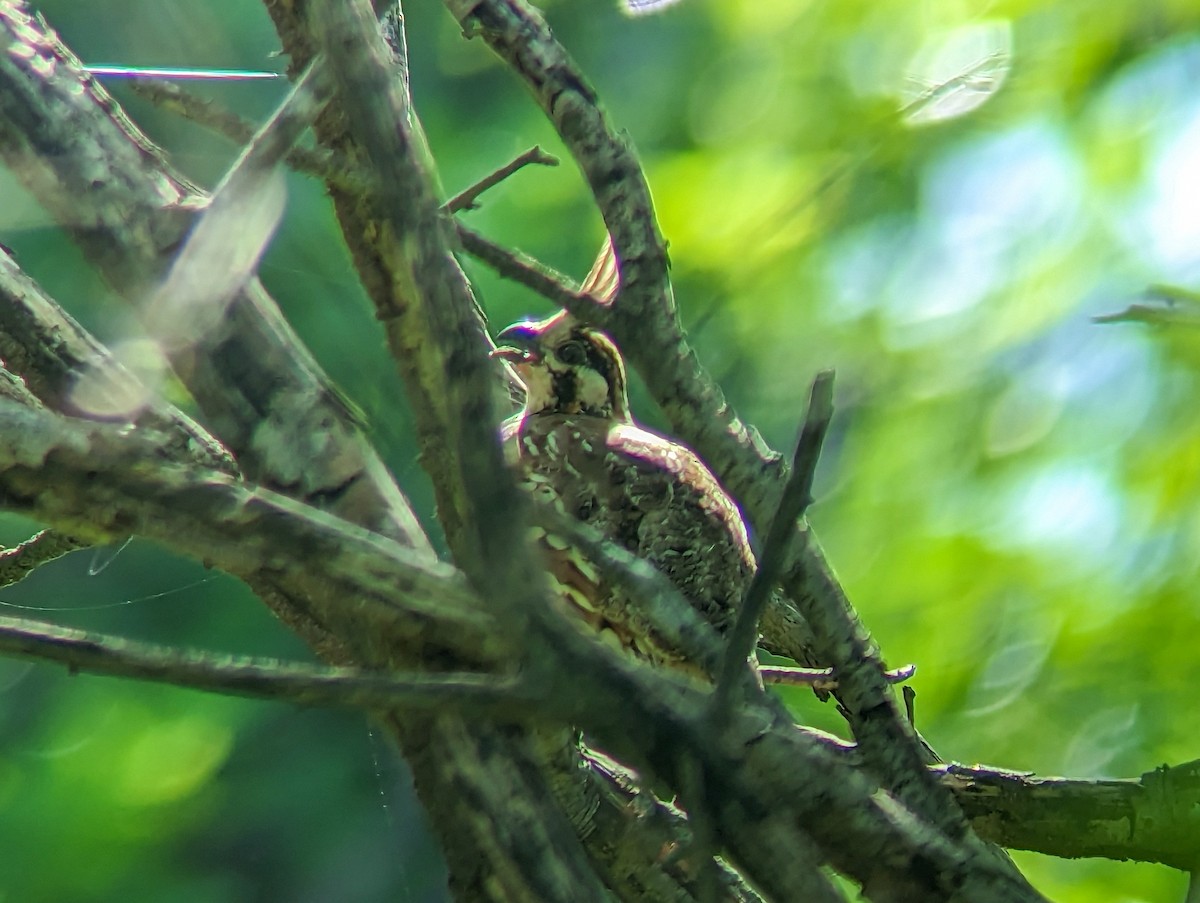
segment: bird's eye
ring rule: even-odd
[[[560,361],[569,366],[579,366],[585,364],[588,356],[582,343],[575,340],[570,340],[558,346],[555,352]]]

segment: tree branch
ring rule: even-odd
[[[715,788],[714,806],[724,838],[736,838],[743,857],[756,866],[756,880],[773,884],[764,851],[783,845],[792,853],[786,874],[797,880],[796,866],[811,859],[799,853],[809,845],[804,831],[819,831],[824,856],[861,881],[878,880],[883,861],[903,873],[914,856],[931,860],[941,870],[926,899],[950,899],[944,888],[961,884],[978,900],[1031,899],[1023,895],[999,894],[993,878],[963,869],[961,859],[932,834],[897,817],[901,810],[887,800],[840,754],[795,728],[776,710],[752,704],[736,714],[728,735],[739,739],[729,748],[709,750],[703,725],[707,694],[671,675],[628,660],[573,627],[555,638],[563,645],[559,677],[571,674],[576,690],[539,700],[560,718],[581,721],[613,748],[638,758],[648,755],[651,769],[673,783],[680,779],[672,750],[687,747],[705,763],[705,770],[729,780]],[[137,487],[147,467],[147,452],[135,438],[105,425],[55,428],[50,413],[24,410],[7,401],[2,417],[15,428],[0,448],[0,492],[15,507],[38,506],[27,513],[53,514],[61,504],[68,510],[104,511],[128,528],[161,538],[169,529],[177,546],[191,533],[174,520],[168,524],[129,515],[137,509],[123,491]],[[296,577],[320,589],[322,572],[350,570],[359,582],[344,589],[361,607],[371,596],[360,571],[379,562],[346,554],[356,536],[339,530],[335,546],[323,548],[287,532],[288,518],[278,516],[258,525],[254,534],[231,532],[229,519],[212,519],[213,511],[195,507],[195,500],[216,492],[219,500],[228,489],[211,486],[211,476],[182,496],[155,484],[151,496],[174,519],[186,512],[229,544],[224,550],[212,539],[218,562],[235,552],[282,565],[289,553],[322,565]],[[71,497],[72,473],[105,473],[104,479],[86,479],[91,504],[79,504]],[[236,513],[235,528],[264,501],[223,499],[217,509]],[[258,534],[282,545],[273,551],[251,546],[247,539]],[[772,811],[771,838],[762,836],[761,811]],[[883,860],[863,852],[893,849]],[[384,577],[389,586],[399,585],[397,572]]]
[[[307,611],[340,633],[370,637],[379,655],[389,646],[453,651],[466,662],[472,654],[484,665],[502,661],[512,653],[499,642],[494,625],[455,569],[311,507],[264,489],[250,487],[219,472],[174,464],[163,452],[163,437],[146,429],[131,432],[119,426],[72,420],[0,399],[0,417],[7,426],[0,436],[0,495],[6,508],[56,526],[83,541],[102,542],[135,533],[163,541],[180,551],[234,573],[274,572],[277,585],[306,600]],[[321,569],[293,567],[296,561],[321,561]]]
[[[296,81],[292,89],[243,150],[214,191],[206,208],[197,218],[148,303],[143,306],[142,319],[151,338],[177,361],[182,360],[188,349],[219,330],[228,319],[227,311],[255,276],[259,262],[283,214],[286,199],[281,162],[324,105],[331,91],[314,62]]]
[[[508,717],[528,717],[534,712],[531,703],[523,700],[517,681],[489,674],[402,674],[329,667],[265,658],[220,655],[128,640],[21,619],[0,617],[0,654],[37,661],[64,664],[69,670],[149,681],[202,691],[301,705],[356,708],[370,711],[397,707],[430,710],[448,709]]]
[[[976,831],[986,839],[1010,848],[1030,850],[1064,858],[1096,857],[1162,863],[1189,873],[1200,863],[1200,845],[1193,814],[1200,805],[1200,759],[1176,766],[1162,766],[1133,779],[1088,780],[1038,776],[982,766],[944,765],[932,769],[955,794]]]
[[[184,413],[160,399],[118,362],[110,352],[58,306],[28,275],[0,248],[0,356],[9,370],[22,376],[31,392],[52,410],[102,420],[132,420],[151,429],[160,430],[170,435],[172,456],[233,474],[237,468],[228,450]]]
[[[551,614],[546,584],[535,561],[524,526],[528,506],[502,462],[490,396],[497,387],[486,351],[486,335],[469,287],[450,250],[448,221],[434,193],[404,85],[396,83],[375,18],[367,5],[321,0],[309,6],[308,32],[318,40],[337,85],[341,109],[375,179],[375,196],[367,208],[380,219],[384,240],[374,244],[392,278],[371,292],[393,355],[400,367],[421,438],[423,464],[433,479],[439,514],[456,560],[474,586],[489,593],[507,636],[525,638],[529,650],[537,641],[523,629],[531,615]],[[528,827],[519,880],[537,889],[532,895],[544,899],[602,900],[606,894],[578,842],[565,828],[565,819],[550,817]]]
[[[109,281],[133,299],[157,279],[203,197],[174,173],[44,23],[18,3],[0,4],[0,44],[17,52],[0,53],[0,156],[68,231]],[[370,449],[340,398],[256,280],[231,305],[222,331],[208,335],[175,364],[210,424],[235,455],[248,478],[289,493],[400,542],[433,560],[432,548],[378,456]],[[485,724],[469,728],[452,717],[383,716],[383,721],[404,750],[446,852],[455,885],[508,899],[518,895],[512,864],[540,849],[528,832],[503,833],[497,828],[519,812],[533,829],[545,822],[545,791],[530,788],[531,763],[521,743]],[[357,626],[346,621],[346,598],[360,599],[359,591],[344,596],[325,585],[306,595],[299,573],[289,588],[275,579],[282,573],[259,561],[241,575],[275,612],[328,660],[376,665],[396,661],[444,663],[448,653],[416,631],[410,638],[373,622],[369,605]],[[309,61],[312,54],[290,4],[267,4],[279,18],[284,46],[292,60]],[[335,185],[330,190],[339,209],[357,217],[367,207]],[[312,599],[335,601],[333,622],[321,623]],[[377,258],[353,239],[368,230],[346,232],[358,262]],[[266,561],[299,562],[308,546],[300,545]],[[364,269],[364,282],[369,292],[393,283]],[[318,120],[317,133],[329,139],[328,118]],[[558,841],[549,836],[542,847],[553,851]],[[327,141],[337,154],[345,141]],[[395,592],[384,580],[374,590]],[[457,652],[448,659],[461,668]],[[178,535],[166,539],[178,548]]]
[[[548,166],[556,166],[560,164],[557,158],[544,152],[540,147],[535,145],[506,164],[456,195],[443,205],[445,210],[450,213],[455,213],[476,208],[478,196],[506,179],[521,168],[533,164]]]
[[[578,304],[594,305],[594,301],[572,289],[568,279],[535,259],[521,252],[510,251],[460,223],[456,223],[458,238],[464,250],[489,266],[499,275],[523,285],[558,305],[569,309]]]
[[[546,595],[529,588],[545,586],[523,530],[529,505],[504,465],[495,428],[499,418],[492,409],[493,370],[486,353],[486,335],[478,319],[471,290],[448,245],[446,222],[413,143],[404,93],[392,85],[383,42],[368,7],[313,0],[313,31],[321,38],[344,110],[367,153],[381,203],[381,214],[394,233],[394,267],[404,284],[404,300],[377,307],[396,360],[411,357],[414,334],[424,339],[419,359],[423,383],[411,389],[416,402],[434,402],[422,419],[427,443],[440,448],[445,462],[437,469],[453,476],[458,492],[439,491],[439,501],[460,506],[463,519],[446,533],[460,565],[478,590],[488,592],[508,631],[522,632],[532,596]]]
[[[15,546],[0,551],[0,587],[6,587],[20,582],[42,564],[52,561],[78,549],[86,547],[86,543],[52,530],[42,530],[29,539]]]
[[[759,556],[758,566],[739,609],[735,623],[728,637],[726,653],[712,704],[712,717],[719,730],[723,725],[733,697],[733,689],[757,645],[760,619],[788,559],[797,521],[803,517],[811,501],[811,492],[821,448],[832,417],[833,371],[822,371],[812,383],[808,409],[794,455],[792,471],[781,495],[779,504]]]
[[[223,107],[213,100],[190,93],[171,81],[150,78],[131,80],[130,87],[132,92],[166,111],[175,114],[231,141],[236,145],[245,145],[253,139],[256,129],[252,123]],[[326,181],[338,182],[353,177],[346,162],[335,158],[332,154],[300,147],[292,147],[283,158],[292,169]]]

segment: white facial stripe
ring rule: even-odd
[[[583,408],[595,410],[607,410],[609,406],[609,387],[607,381],[599,373],[589,368],[580,368],[576,373],[577,384],[576,388],[577,400]]]

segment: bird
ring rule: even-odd
[[[562,310],[542,320],[517,322],[498,333],[493,356],[510,363],[526,392],[521,410],[500,427],[506,460],[534,498],[589,526],[662,572],[705,620],[722,633],[732,627],[739,604],[757,566],[741,510],[706,465],[688,446],[639,425],[630,414],[626,366],[618,347],[606,333]],[[553,532],[534,528],[560,599],[605,640],[651,663],[690,669],[685,656],[665,642],[619,591],[609,586],[584,554]],[[602,272],[599,259],[584,288],[614,274]]]
[[[506,460],[525,490],[563,516],[574,518],[659,569],[718,632],[732,627],[740,601],[755,570],[755,559],[740,510],[706,465],[689,447],[638,425],[631,416],[625,362],[610,336],[563,310],[541,320],[517,322],[498,333],[492,356],[509,364],[525,390],[521,411],[501,424],[500,435]],[[619,588],[610,585],[587,555],[565,538],[543,528],[533,528],[560,604],[604,641],[652,665],[668,667],[702,680],[715,678],[664,639]],[[601,792],[588,773],[592,756],[578,730],[538,729],[531,736],[535,752],[546,763],[548,787],[579,836],[590,835]],[[607,245],[583,286],[598,296],[613,296],[619,286],[615,259]]]

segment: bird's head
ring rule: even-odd
[[[624,364],[618,349],[605,334],[576,320],[565,311],[543,320],[513,324],[498,333],[493,356],[509,362],[526,388],[525,414],[557,413],[578,414],[628,421],[630,417]]]

